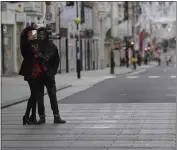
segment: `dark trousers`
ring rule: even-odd
[[[31,109],[32,111],[32,116],[35,117],[36,115],[36,110],[37,96],[38,92],[37,94],[37,89],[38,87],[35,80],[31,79],[27,81],[29,82],[28,83],[30,88],[31,95],[27,103],[27,106],[25,114],[27,116],[31,115],[30,114]]]
[[[43,79],[38,90],[38,91],[40,94],[40,98],[38,100],[38,112],[40,117],[45,116],[44,97],[43,99],[44,95],[44,87],[45,85],[50,99],[51,108],[53,112],[54,115],[59,115],[58,102],[57,103],[56,88],[55,78],[54,76],[49,78],[50,77],[45,76],[44,78],[43,76]]]

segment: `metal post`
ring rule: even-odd
[[[3,28],[4,30],[3,26],[5,25],[1,24],[1,37],[2,41],[1,39],[1,44],[2,54],[1,52],[2,56],[1,59],[2,57],[2,65],[1,63],[2,67],[1,66],[2,69],[2,75],[4,72],[4,50],[5,52],[4,43],[4,33]]]
[[[176,125],[177,125],[177,111],[176,111]],[[177,96],[176,96],[176,109],[177,109]],[[176,130],[176,143],[177,143],[177,130]],[[177,46],[176,46],[176,53],[175,53],[175,57],[176,57],[176,53],[177,53]],[[177,61],[175,61],[175,67],[177,63]],[[177,26],[177,19],[176,19],[176,26]],[[176,144],[176,150],[177,150],[177,144]],[[177,2],[176,2],[176,7],[177,7]],[[177,36],[177,31],[176,31],[176,36]],[[176,40],[176,45],[177,45],[177,40]],[[175,60],[177,59],[175,58]],[[177,129],[177,126],[176,126]],[[176,38],[175,39],[176,39]],[[176,91],[177,92],[177,91]]]
[[[128,41],[129,31],[129,10],[128,12],[129,8],[129,2],[127,2],[128,7],[127,14],[127,36],[125,40],[126,46],[126,51],[125,49],[126,55],[126,66],[128,69],[129,65],[129,56],[128,53],[129,55],[128,49],[129,51],[129,45]]]
[[[76,46],[76,50],[77,56],[76,54],[77,60],[76,65],[77,63],[77,69],[76,67],[77,71],[77,78],[80,79],[81,78],[80,67],[80,48],[79,47],[80,45],[79,40],[80,42],[79,38],[80,34],[79,28],[79,24],[77,22],[76,26],[77,24],[77,31]],[[79,4],[77,0],[76,2],[76,16],[78,19],[79,15]]]
[[[114,69],[115,65],[114,58],[114,52],[115,51],[111,50],[110,57],[110,65],[111,63],[110,68],[110,74],[114,74]]]
[[[62,71],[61,70],[61,10],[59,6],[59,10],[58,14],[59,18],[58,16],[59,22],[59,32],[60,36],[59,43],[59,51],[60,61],[59,65],[60,69],[59,71],[60,75]]]
[[[133,16],[132,27],[132,33],[133,41],[135,41],[134,32],[135,27],[134,29],[134,26],[135,22],[134,18],[135,20],[134,16],[136,15],[134,15],[135,11],[134,8],[135,10],[134,6],[134,2],[132,2],[133,11],[133,15],[131,16]],[[136,54],[135,49],[133,45],[132,50],[134,60],[136,56],[135,52]],[[136,69],[136,62],[133,62],[134,69]]]

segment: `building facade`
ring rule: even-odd
[[[56,6],[61,10],[60,14],[60,18],[57,18],[56,22],[61,25],[58,26],[62,27],[59,29],[55,29],[61,32],[67,32],[67,36],[62,36],[61,39],[60,43],[61,45],[59,46],[59,43],[56,40],[57,46],[58,44],[60,50],[61,60],[61,73],[68,72],[76,71],[76,35],[78,31],[77,32],[75,21],[74,23],[74,18],[70,17],[71,14],[76,14],[76,2],[73,7],[67,7],[65,2],[56,2]],[[84,2],[84,6],[85,22],[81,24],[80,25],[80,52],[81,66],[81,70],[85,70],[85,71],[89,70],[98,69],[98,39],[94,38],[93,19],[93,11],[94,3],[92,2]],[[80,17],[81,15],[81,2],[78,2],[78,11]]]
[[[61,40],[52,40],[58,47],[61,60],[59,72],[63,73],[76,71],[76,37],[77,31],[75,22],[70,18],[68,16],[68,11],[70,8],[70,13],[76,14],[76,2],[74,7],[66,8],[66,2],[51,2],[50,10],[52,14],[52,17],[50,21],[45,20],[46,6],[45,2],[20,2],[15,4],[6,3],[6,4],[2,11],[2,28],[3,34],[1,34],[2,43],[2,68],[3,74],[9,74],[18,72],[22,61],[22,57],[20,51],[20,36],[21,32],[26,25],[32,23],[45,25],[50,23],[52,27],[52,32],[56,34],[56,33],[60,33],[61,37]],[[80,47],[81,69],[87,71],[87,70],[102,69],[110,65],[110,52],[115,46],[115,41],[119,42],[119,39],[121,39],[121,28],[118,27],[124,23],[123,19],[124,15],[124,2],[83,2],[84,6],[85,22],[80,25]],[[121,50],[115,51],[115,62],[118,67],[120,64],[120,59],[124,57],[124,51],[123,46]],[[81,2],[78,2],[79,6],[78,11],[81,17]]]
[[[2,51],[2,67],[1,65],[3,75],[10,75],[18,72],[20,66],[22,61],[22,58],[20,54],[20,36],[21,32],[24,27],[26,20],[26,15],[24,12],[24,7],[23,3],[14,4],[6,3],[8,2],[4,2],[2,3],[1,12],[2,16],[1,21],[2,19],[1,26],[1,39],[2,43],[1,47]]]

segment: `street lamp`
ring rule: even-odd
[[[77,65],[77,69],[76,67],[77,71],[77,78],[79,79],[81,77],[81,73],[79,72],[81,72],[80,59],[80,47],[79,49],[80,43],[80,31],[79,27],[81,27],[79,25],[81,21],[81,19],[79,17],[79,5],[77,0],[76,2],[76,18],[74,20],[77,26],[76,25],[77,30],[77,34],[76,38],[77,36],[76,41],[76,50],[77,56],[76,54],[77,59],[76,57],[77,61],[76,63]]]

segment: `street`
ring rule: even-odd
[[[2,110],[2,149],[5,150],[73,150],[143,150],[151,149],[156,150],[172,150],[175,146],[175,129],[176,107],[175,102],[176,98],[175,87],[175,66],[174,65],[167,67],[164,66],[160,67],[151,67],[144,71],[140,71],[108,78],[108,79],[100,82],[91,86],[81,82],[70,88],[57,92],[57,95],[59,99],[59,107],[62,118],[67,119],[67,124],[63,125],[54,125],[52,112],[50,106],[49,100],[47,94],[45,97],[45,102],[47,118],[47,123],[43,125],[22,126],[22,120],[21,120],[27,103],[18,104]],[[64,95],[65,98],[61,98],[60,95]]]
[[[79,103],[167,103],[176,102],[176,85],[176,75],[174,67],[174,65],[167,67],[157,67],[149,69],[146,72],[138,74],[131,74],[127,76],[121,75],[123,76],[117,76],[117,78],[113,78],[108,80],[106,80],[85,91],[76,94],[66,99],[61,100],[59,103],[69,104],[74,103],[72,104]]]

